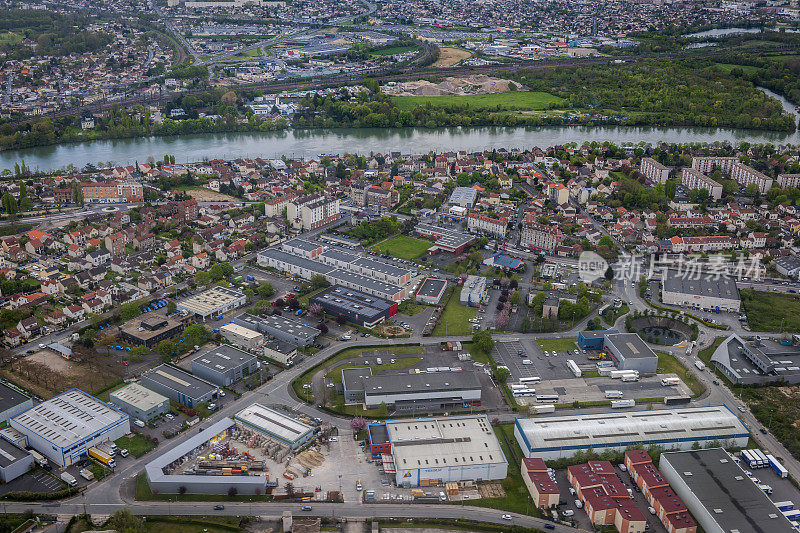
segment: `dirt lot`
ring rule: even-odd
[[[189,189],[185,192],[199,202],[216,201],[225,201],[238,202],[239,200],[228,195],[219,193],[208,189]]]
[[[41,350],[34,354],[14,361],[9,365],[3,368],[2,372],[6,377],[42,397],[47,398],[74,387],[78,387],[89,392],[98,390],[122,378],[123,367],[112,358],[82,347],[76,347],[74,355],[80,362],[67,360],[49,350]]]
[[[394,86],[382,86],[382,91],[391,96],[458,96],[482,94],[492,94],[509,92],[511,84],[515,84],[518,90],[524,87],[512,81],[483,75],[474,75],[462,77],[449,77],[437,84],[424,80],[412,81],[400,83]]]
[[[471,52],[462,49],[449,47],[440,47],[439,59],[431,66],[438,67],[448,67],[453,66],[466,59],[472,56]]]

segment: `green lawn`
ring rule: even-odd
[[[485,364],[490,364],[490,359],[489,354],[486,354],[484,351],[479,349],[474,343],[470,342],[462,342],[462,347],[468,351],[472,357],[473,361]]]
[[[563,98],[544,92],[522,91],[514,91],[505,93],[459,96],[406,96],[392,97],[392,101],[402,110],[412,110],[418,106],[425,106],[428,102],[434,106],[466,105],[474,109],[495,108],[499,106],[504,110],[542,110],[550,108],[552,104],[559,105],[564,103]]]
[[[508,462],[508,475],[501,483],[506,493],[505,498],[486,498],[468,501],[469,505],[481,507],[485,507],[505,510],[522,514],[529,514],[535,516],[540,516],[538,508],[533,504],[528,491],[521,476],[520,462],[522,457],[513,434],[514,424],[502,424],[494,427],[495,433]]]
[[[536,341],[542,349],[542,350],[563,352],[571,351],[577,348],[576,342],[577,338],[569,338],[567,339],[544,339]]]
[[[119,449],[127,449],[133,457],[138,458],[157,446],[140,434],[135,434],[130,437],[122,437],[116,440],[115,443]]]
[[[456,286],[456,290],[452,291],[449,300],[444,309],[439,322],[434,329],[432,333],[433,336],[451,335],[470,335],[472,332],[472,323],[468,321],[477,315],[477,308],[465,306],[460,304],[460,290]]]
[[[386,56],[405,53],[417,49],[418,47],[411,45],[406,46],[397,46],[389,48],[378,50],[371,53],[372,56]]]
[[[434,244],[429,241],[414,238],[406,236],[397,236],[377,244],[371,248],[377,252],[408,260],[413,260],[423,255]]]
[[[0,45],[15,45],[19,43],[23,40],[23,36],[19,34],[12,32],[8,31],[6,32],[0,33]]]
[[[751,289],[741,289],[740,293],[743,309],[747,316],[749,325],[752,331],[779,332],[795,332],[800,330],[800,298],[794,295],[755,291]]]
[[[693,372],[687,369],[673,356],[669,354],[660,352],[656,352],[658,356],[658,365],[659,373],[674,373],[692,390],[693,396],[698,396],[705,391],[705,386],[698,380]]]
[[[100,480],[104,478],[108,473],[108,469],[102,465],[98,463],[93,461],[88,468],[91,471],[95,478],[95,480]]]
[[[347,368],[364,368],[368,366],[372,369],[373,374],[388,370],[398,370],[408,368],[414,366],[419,363],[422,359],[418,357],[398,358],[395,363],[390,363],[367,365],[355,365],[351,363],[347,363],[336,368],[330,371],[325,376],[337,383],[341,383],[342,380],[341,371]]]
[[[726,73],[730,73],[734,68],[740,68],[746,76],[754,73],[758,71],[758,67],[751,66],[747,65],[741,65],[721,63],[714,63],[718,68]]]

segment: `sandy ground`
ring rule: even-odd
[[[84,370],[54,352],[47,350],[40,350],[28,357],[29,360],[41,363],[47,366],[59,374],[71,377],[79,376]]]
[[[193,198],[200,202],[209,201],[225,201],[238,202],[239,200],[228,195],[219,193],[208,189],[190,189],[185,192]]]
[[[473,75],[462,77],[448,77],[438,84],[425,80],[414,81],[399,83],[393,86],[385,86],[381,88],[384,93],[393,96],[457,96],[501,93],[508,92],[511,84],[515,84],[518,90],[525,87],[513,81],[482,75]]]
[[[436,62],[434,62],[432,66],[437,67],[448,67],[453,66],[466,59],[471,58],[472,53],[466,50],[449,47],[440,47],[439,57]]]

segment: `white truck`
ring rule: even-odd
[[[698,360],[697,359],[694,363],[697,369],[701,370],[701,371],[705,369],[705,365],[702,361]]]
[[[33,457],[37,465],[43,468],[47,468],[48,463],[45,457],[35,450],[32,449],[28,451]]]
[[[677,377],[666,377],[661,379],[661,385],[664,386],[672,386],[679,385],[681,380]]]
[[[70,486],[76,486],[77,482],[76,478],[69,473],[67,472],[62,472],[60,476],[60,479],[65,482]]]

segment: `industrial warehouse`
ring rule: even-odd
[[[155,493],[178,494],[182,486],[189,494],[227,494],[233,487],[239,495],[252,494],[264,494],[268,477],[262,472],[256,473],[248,472],[244,475],[205,475],[201,472],[179,470],[187,461],[205,447],[215,445],[226,437],[235,427],[235,421],[226,417],[184,441],[170,450],[158,456],[144,467],[150,489]]]
[[[413,486],[439,484],[469,480],[500,480],[507,476],[508,463],[486,415],[399,420],[386,423],[394,465],[397,486]],[[384,468],[391,468],[384,458]]]
[[[429,305],[439,305],[447,288],[447,281],[443,279],[429,277],[424,280],[416,295],[416,300]]]
[[[169,411],[170,407],[170,403],[168,398],[160,394],[150,390],[137,383],[131,383],[109,394],[109,401],[122,411],[128,414],[132,418],[147,422],[156,418]]]
[[[186,299],[177,303],[177,311],[184,311],[190,315],[198,317],[204,320],[210,317],[221,315],[244,305],[247,299],[244,294],[236,290],[219,286],[215,286],[199,294]]]
[[[141,374],[141,382],[146,388],[155,391],[180,404],[192,408],[196,407],[199,403],[208,402],[217,396],[219,388],[206,381],[196,377],[180,369],[170,365],[162,364]]]
[[[727,275],[717,275],[703,274],[699,272],[680,272],[675,269],[666,269],[662,281],[662,303],[669,305],[674,305],[709,311],[713,310],[733,312],[739,312],[741,303],[739,292],[734,279]]]
[[[620,413],[579,414],[562,416],[550,416],[522,419],[516,418],[514,433],[517,441],[525,457],[538,457],[547,460],[573,456],[577,451],[592,448],[597,451],[610,450],[622,450],[631,445],[643,446],[659,445],[667,449],[690,449],[696,442],[701,446],[710,442],[719,442],[727,446],[746,446],[750,435],[746,426],[725,406],[709,406]]]
[[[299,421],[294,418],[256,403],[236,413],[234,420],[249,429],[263,434],[279,441],[293,450],[298,448],[313,438],[314,428]]]
[[[609,354],[619,370],[635,370],[644,373],[655,373],[657,369],[658,357],[648,345],[635,333],[620,333],[618,334],[606,334],[604,342],[604,349]]]
[[[228,345],[222,345],[216,348],[209,350],[192,360],[191,369],[193,374],[221,387],[226,387],[257,371],[259,367],[258,359],[253,355]]]
[[[461,408],[466,404],[481,402],[481,384],[475,373],[470,371],[423,373],[384,374],[372,375],[370,368],[349,368],[342,370],[342,380],[344,396],[349,403],[362,401],[367,408],[376,408],[383,403],[398,412],[440,410],[451,408]]]
[[[10,419],[10,426],[24,436],[27,445],[37,450],[61,466],[68,466],[76,462],[86,455],[88,448],[106,441],[112,441],[130,433],[130,420],[127,414],[112,406],[101,401],[78,389],[71,389],[45,401]]]
[[[182,332],[185,327],[182,322],[153,313],[146,313],[143,318],[138,317],[128,321],[120,329],[120,337],[125,340],[133,344],[145,346],[151,348],[155,346],[162,340],[174,337]]]
[[[285,317],[278,315],[256,316],[246,313],[234,317],[233,323],[237,325],[260,333],[264,335],[300,346],[306,346],[312,344],[317,337],[322,333],[319,330],[308,325],[291,317]]]
[[[788,519],[759,487],[747,477],[742,469],[723,448],[661,453],[659,468],[674,491],[685,503],[688,509],[707,533],[728,533],[737,531],[759,533],[790,533],[796,531]]]
[[[366,327],[372,327],[397,314],[397,303],[366,294],[359,291],[338,286],[332,286],[316,294],[308,300],[310,305],[319,304],[327,313],[337,317],[344,316],[349,322]]]
[[[740,385],[760,385],[779,382],[789,384],[795,384],[800,383],[800,348],[795,345],[784,345],[769,339],[763,339],[758,336],[751,340],[746,340],[735,333],[723,341],[713,353],[710,362],[733,382]]]

